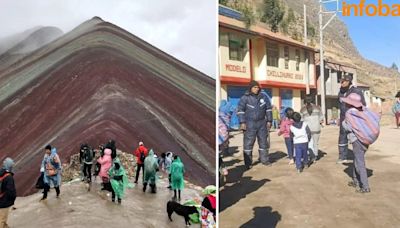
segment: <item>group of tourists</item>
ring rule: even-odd
[[[261,164],[269,166],[272,162],[269,157],[268,153],[269,147],[269,132],[271,127],[278,128],[279,125],[278,135],[283,136],[287,150],[289,164],[295,164],[298,173],[303,172],[304,168],[308,168],[312,163],[316,163],[319,157],[319,140],[324,121],[324,115],[320,107],[313,102],[313,96],[306,94],[304,101],[304,106],[297,112],[291,108],[286,108],[283,117],[279,117],[277,108],[272,106],[270,100],[265,94],[261,92],[261,87],[257,81],[251,81],[249,85],[248,90],[240,99],[237,109],[237,113],[240,123],[240,128],[243,132],[243,150],[245,167],[250,170],[253,164],[252,157],[253,148],[256,138],[259,146],[259,159]],[[365,193],[370,192],[365,164],[365,154],[369,145],[373,143],[377,138],[379,134],[379,126],[380,116],[366,107],[365,99],[361,90],[352,84],[352,75],[345,75],[341,81],[340,91],[338,95],[339,99],[340,116],[339,123],[340,128],[338,144],[339,156],[337,164],[348,162],[348,145],[350,142],[353,146],[354,159],[353,164],[353,180],[349,182],[349,186],[356,187],[356,191],[360,193]],[[397,102],[392,111],[396,113],[396,124],[400,127],[400,92],[397,97]]]
[[[94,168],[93,177],[100,176],[103,190],[111,192],[112,202],[116,201],[120,204],[127,188],[133,188],[134,184],[129,181],[128,173],[125,168],[121,163],[116,147],[116,141],[110,140],[104,145],[100,145],[97,149],[93,149],[89,144],[85,143],[80,145],[79,159],[81,166],[81,180],[86,181],[89,185],[89,192],[92,181],[92,171]],[[174,191],[174,200],[181,200],[181,192],[184,187],[184,166],[179,156],[175,155],[171,152],[162,153],[159,158],[152,149],[149,150],[145,147],[143,142],[139,142],[139,146],[133,153],[136,159],[136,173],[134,183],[138,183],[140,172],[142,169],[142,176],[143,192],[146,192],[147,186],[150,186],[151,193],[156,193],[156,186],[158,174],[160,168],[167,173],[169,181],[168,188]],[[57,199],[60,194],[61,176],[62,168],[60,158],[57,153],[57,149],[48,144],[45,148],[45,154],[41,164],[41,175],[38,180],[36,187],[43,190],[43,196],[40,201],[47,200],[47,195],[51,187],[55,189]]]

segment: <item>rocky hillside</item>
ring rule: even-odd
[[[13,157],[16,161],[17,190],[20,195],[30,194],[34,186],[34,178],[43,157],[43,147],[50,143],[58,149],[61,159],[65,162],[79,150],[79,145],[85,142],[95,146],[114,139],[119,150],[131,152],[138,146],[139,141],[143,141],[148,148],[153,148],[156,153],[171,151],[180,156],[187,167],[186,171],[191,180],[196,184],[204,186],[215,182],[215,80],[167,54],[127,31],[98,17],[93,17],[57,39],[30,53],[11,65],[0,71],[0,146],[2,150],[0,160],[7,156]]]
[[[370,86],[371,92],[375,95],[386,97],[392,97],[395,93],[393,84],[395,75],[400,76],[400,74],[387,66],[384,66],[369,60],[360,55],[351,38],[345,23],[337,17],[328,26],[324,35],[324,43],[326,46],[327,56],[329,56],[333,59],[338,59],[342,62],[346,62],[357,67],[358,80],[362,83]],[[316,30],[316,37],[310,39],[314,39],[315,47],[319,47],[319,23],[318,19],[319,5],[319,0],[303,0],[307,7],[308,17],[309,22]],[[303,24],[303,1],[289,0],[283,0],[285,6],[294,10],[296,16],[297,26],[301,27]],[[299,33],[303,34],[303,29],[298,29]],[[324,17],[324,21],[329,20],[328,16]]]

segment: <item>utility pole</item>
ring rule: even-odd
[[[308,54],[305,54],[305,69],[306,87],[306,94],[310,94],[310,90],[309,69],[309,55],[307,50],[304,51]],[[307,23],[306,10],[306,6],[304,3],[304,42],[307,47],[308,44],[307,35]]]
[[[319,0],[320,5],[319,18],[320,43],[320,82],[321,104],[321,108],[323,111],[325,119],[325,123],[327,123],[326,112],[325,91],[325,77],[324,73],[325,69],[324,64],[324,60],[323,35],[323,31],[335,17],[336,17],[337,13],[342,12],[339,8],[339,0]],[[324,5],[331,4],[336,3],[336,10],[324,11]],[[323,14],[327,14],[332,16],[330,18],[324,25],[323,20]]]

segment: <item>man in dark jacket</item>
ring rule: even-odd
[[[3,167],[0,171],[0,188],[1,186],[0,193],[0,227],[8,227],[7,222],[8,215],[9,211],[9,208],[14,204],[16,197],[16,190],[13,177],[12,169],[14,165],[14,161],[11,158],[7,157],[3,162]]]
[[[342,128],[342,123],[345,118],[345,114],[348,109],[350,109],[339,99],[346,97],[351,93],[355,93],[361,96],[361,101],[364,106],[366,105],[365,99],[363,93],[359,88],[356,87],[352,84],[353,76],[348,74],[344,76],[344,77],[341,81],[341,87],[338,95],[340,110],[340,128],[338,144],[339,152],[339,158],[336,163],[340,164],[346,162],[347,162],[348,148],[348,141],[347,134],[343,127]]]
[[[249,85],[249,89],[241,98],[238,107],[238,115],[240,122],[240,127],[244,132],[244,160],[246,168],[249,169],[252,167],[252,152],[255,141],[257,137],[259,148],[259,159],[262,164],[266,165],[270,165],[268,157],[268,149],[269,147],[267,138],[268,136],[268,131],[271,126],[272,120],[272,110],[269,98],[262,93],[259,83],[255,81],[251,81]]]

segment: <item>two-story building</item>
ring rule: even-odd
[[[250,81],[255,80],[259,82],[264,91],[271,99],[272,104],[278,107],[291,107],[299,112],[305,95],[307,84],[311,90],[316,88],[316,70],[314,62],[315,49],[281,34],[272,32],[266,27],[261,24],[254,25],[247,29],[237,12],[224,7],[222,11],[220,5],[219,26],[219,72],[221,85],[220,92],[220,100],[225,99],[229,101],[232,105],[237,106],[239,99],[245,92]],[[234,115],[233,120],[233,125],[237,124]]]
[[[367,106],[368,108],[370,105],[371,94],[370,96],[369,86],[357,82],[356,66],[349,63],[341,63],[340,61],[334,60],[331,58],[327,58],[325,61],[325,70],[324,74],[325,80],[325,102],[326,110],[324,110],[325,116],[328,122],[333,119],[337,119],[340,115],[338,95],[341,86],[340,82],[343,77],[348,74],[353,76],[353,84],[361,89],[363,92]],[[317,67],[317,84],[318,104],[322,103],[321,102],[321,90],[319,64],[319,55],[315,56]]]

